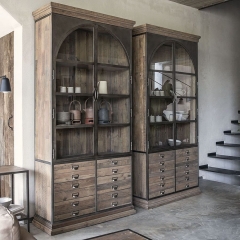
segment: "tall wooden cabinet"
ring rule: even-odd
[[[198,186],[198,122],[197,103],[198,97],[197,93],[198,51],[198,45],[199,37],[194,35],[187,34],[146,24],[134,28],[133,31],[133,182],[134,205],[149,209],[166,203],[197,194],[200,192]]]
[[[36,43],[35,64],[36,68],[35,109],[35,164],[36,214],[34,218],[34,224],[51,235],[60,233],[126,216],[135,213],[132,203],[132,119],[131,115],[132,103],[131,91],[132,59],[132,29],[135,22],[128,20],[109,16],[55,3],[50,3],[34,12]]]

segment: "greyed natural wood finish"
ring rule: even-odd
[[[200,36],[195,35],[182,32],[174,30],[168,29],[161,27],[148,24],[144,24],[144,25],[137,26],[133,28],[133,36],[140,35],[138,34],[151,33],[169,37],[174,38],[190,41],[194,42],[198,42],[200,38]]]
[[[131,157],[124,157],[122,158],[117,158],[113,159],[115,158],[110,159],[100,160],[97,161],[97,167],[98,169],[103,168],[115,167],[119,166],[130,165],[131,163]]]
[[[132,29],[132,28],[135,23],[135,21],[128,20],[117,17],[110,16],[105,14],[98,13],[91,11],[86,10],[65,5],[57,3],[52,2],[33,12],[33,14],[35,21],[36,21],[52,13],[55,13],[67,16],[83,19],[101,23],[114,25],[120,27]]]
[[[86,169],[89,167],[90,167],[90,168],[95,166],[95,161],[85,161],[83,162],[78,162],[63,164],[55,165],[54,168],[55,173],[60,173],[71,172],[75,172]]]
[[[35,211],[37,215],[41,216],[46,219],[46,220],[51,221],[52,213],[51,209],[52,199],[52,195],[51,197],[52,191],[52,180],[51,176],[52,174],[51,169],[51,165],[35,161],[35,187],[36,191],[35,198]]]
[[[147,102],[147,86],[146,75],[147,77],[146,68],[146,40],[146,36],[144,35],[133,37],[133,81],[134,90],[133,91],[133,127],[133,150],[145,152],[147,149],[145,138],[146,138],[146,131],[147,117],[145,111],[147,111],[146,100]]]
[[[198,186],[198,178],[197,180],[186,182],[185,181],[177,183],[176,186],[176,190],[179,191],[190,188]]]
[[[36,78],[35,83],[35,158],[41,160],[51,162],[52,160],[52,120],[52,55],[52,25],[51,23],[52,19],[50,15],[40,21],[36,22],[35,42],[36,46],[35,57],[35,74]]]
[[[77,229],[82,228],[93,225],[119,218],[131,215],[137,212],[136,211],[132,206],[127,206],[122,208],[114,209],[110,210],[112,211],[103,212],[95,214],[88,216],[83,216],[82,218],[66,220],[66,221],[53,224],[53,225],[49,224],[48,222],[36,215],[34,218],[33,223],[35,226],[44,231],[50,235],[54,235],[70,231]]]
[[[198,160],[198,147],[194,147],[192,148],[182,149],[176,150],[176,163],[179,164],[177,163],[187,162],[195,160]]]
[[[194,187],[196,188],[189,189],[184,191],[178,192],[168,195],[158,198],[153,199],[148,201],[146,200],[135,197],[133,199],[135,207],[136,206],[141,207],[145,209],[149,209],[157,207],[176,201],[189,197],[200,194],[201,192],[199,187]]]
[[[14,165],[14,132],[8,126],[8,120],[13,113],[14,105],[14,32],[13,32],[6,35],[0,39],[0,53],[1,51],[0,60],[0,76],[6,75],[10,82],[11,88],[11,92],[7,94],[0,93],[0,166],[7,165]],[[0,197],[11,197],[11,185],[10,176],[1,177],[0,186]],[[12,118],[9,123],[13,128],[14,124],[14,118]]]
[[[141,153],[133,152],[133,195],[136,196],[144,198],[148,197],[147,196],[147,170],[146,155],[145,153]]]
[[[173,170],[166,171],[162,173],[159,174],[157,171],[157,173],[153,173],[149,175],[149,183],[150,185],[155,183],[159,183],[167,181],[169,179],[173,178],[175,175],[175,169],[171,169]]]
[[[222,3],[229,1],[230,0],[200,0],[202,1],[196,0],[170,0],[170,1],[185,5],[195,8],[200,9],[212,6],[217,4]]]
[[[123,173],[117,174],[106,176],[98,177],[97,180],[97,185],[105,184],[109,183],[118,184],[118,182],[125,180],[131,180],[131,176],[132,176],[131,172],[127,172],[129,173]]]
[[[166,171],[173,170],[175,167],[175,160],[170,160],[172,161],[161,161],[158,163],[153,164],[149,164],[149,175],[153,174],[154,173],[164,173]]]
[[[125,165],[127,166],[120,166],[105,168],[98,169],[97,174],[98,177],[110,176],[109,175],[114,177],[117,174],[126,173],[130,173],[131,171],[131,166],[129,165]]]
[[[118,190],[122,190],[124,189],[131,188],[131,178],[130,176],[128,180],[119,180],[116,182],[111,182],[103,184],[101,184],[97,186],[97,190],[98,194],[109,192],[114,192]]]
[[[163,152],[153,153],[149,154],[149,164],[153,164],[161,162],[169,161],[170,160],[174,160],[175,158],[175,151],[165,151],[167,152]]]

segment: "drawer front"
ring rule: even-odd
[[[84,179],[72,181],[57,183],[54,184],[54,188],[55,192],[64,191],[68,191],[72,189],[84,188],[86,187],[95,186],[95,177],[91,177],[91,178]]]
[[[164,181],[158,183],[154,183],[149,185],[149,192],[150,194],[155,192],[157,191],[161,191],[167,189],[176,187],[175,186],[175,178],[172,177],[172,178],[167,179]]]
[[[59,202],[54,204],[54,214],[55,216],[62,215],[67,213],[71,213],[77,211],[82,211],[82,210],[95,208],[95,196],[90,196],[88,197],[82,198],[74,200],[65,201],[63,202]]]
[[[131,204],[132,200],[132,194],[131,189],[126,189],[124,190],[118,191],[111,193],[98,194],[97,207],[98,211],[101,210],[112,208],[129,204]]]
[[[63,172],[55,171],[54,176],[54,182],[57,183],[71,181],[75,180],[91,178],[91,177],[95,177],[95,166],[92,166],[88,167],[83,167],[76,170],[74,170],[67,172]]]
[[[125,157],[121,158],[116,158],[110,159],[98,160],[97,163],[97,167],[98,169],[105,168],[109,168],[119,166],[131,165],[131,157]]]
[[[76,217],[87,214],[94,213],[96,211],[95,207],[91,207],[93,208],[89,208],[82,210],[78,210],[74,211],[59,215],[55,216],[54,215],[54,220],[57,221],[58,221],[70,218]]]
[[[192,148],[182,149],[176,150],[176,163],[186,162],[196,160],[198,159],[198,147],[196,147]]]
[[[158,174],[160,173],[154,175],[152,174],[149,178],[149,184],[151,184],[163,182],[168,180],[169,179],[175,178],[175,170],[170,170],[172,171],[167,171],[162,174]]]
[[[175,151],[168,151],[164,152],[156,153],[149,154],[149,164],[159,163],[158,162],[163,160],[165,160],[163,161],[174,160],[175,158]]]
[[[86,168],[86,169],[90,167],[94,167],[95,165],[95,161],[85,161],[83,162],[70,163],[64,164],[59,164],[54,166],[54,169],[55,173],[73,172],[79,170],[81,170],[81,168]]]
[[[127,166],[117,166],[106,168],[102,168],[97,170],[97,173],[98,177],[99,177],[110,176],[108,175],[112,176],[123,173],[131,173],[131,166],[129,165],[125,165]]]
[[[126,179],[128,180],[121,180],[115,183],[116,182],[112,182],[98,185],[97,187],[97,191],[99,195],[100,194],[104,193],[117,191],[129,188],[131,188],[131,179]]]
[[[117,174],[111,175],[113,176],[98,177],[97,180],[97,184],[99,185],[103,184],[112,183],[116,184],[121,181],[124,180],[131,180],[131,172],[126,172],[128,173]]]
[[[185,181],[177,183],[176,186],[176,191],[178,191],[186,189],[193,187],[199,186],[198,185],[198,179],[188,182],[185,182]]]
[[[189,175],[193,172],[199,171],[198,170],[198,161],[191,161],[193,162],[185,163],[183,164],[179,166],[179,164],[176,168],[176,177],[187,175]]]
[[[150,193],[149,194],[149,198],[152,198],[167,195],[165,194],[169,194],[175,192],[175,185],[174,187],[163,190],[157,191]]]
[[[185,175],[179,176],[176,178],[176,182],[178,183],[180,182],[184,182],[185,180],[186,184],[188,182],[194,181],[198,181],[198,175],[199,175],[197,171],[191,171],[189,175]]]
[[[161,161],[158,163],[154,164],[150,164],[149,167],[149,174],[151,175],[153,173],[163,173],[167,171],[175,169],[175,160],[170,160],[172,161]]]
[[[94,196],[95,194],[95,186],[90,186],[92,187],[76,189],[71,189],[73,190],[67,191],[55,192],[54,195],[54,201],[55,203],[58,202],[72,200],[89,196]]]

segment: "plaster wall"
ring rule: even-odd
[[[240,107],[239,97],[240,89],[240,82],[238,78],[240,71],[239,65],[240,59],[238,44],[240,40],[240,35],[239,31],[240,19],[238,12],[240,8],[240,2],[235,0],[201,11],[166,0],[124,0],[120,1],[104,0],[54,0],[57,2],[89,10],[116,16],[129,19],[136,21],[136,25],[147,23],[201,36],[199,47],[199,122],[200,164],[207,163],[207,153],[215,150],[215,142],[223,139],[223,130],[230,128],[230,120],[237,117],[237,111]],[[18,59],[19,80],[15,74],[15,81],[19,83],[19,88],[15,95],[15,102],[20,102],[17,106],[18,118],[19,123],[15,126],[19,147],[15,151],[15,159],[18,159],[18,165],[34,170],[34,21],[32,16],[32,12],[50,1],[42,0],[37,1],[27,0],[0,0],[0,4],[22,27],[19,42],[21,48],[17,53],[22,54]],[[30,186],[31,215],[34,215],[34,177],[31,173]]]

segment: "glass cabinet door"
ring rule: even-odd
[[[56,90],[55,94],[56,108],[56,149],[57,159],[70,159],[94,154],[93,149],[94,130],[93,125],[94,120],[93,118],[94,108],[92,98],[94,86],[94,77],[93,72],[94,68],[93,39],[93,27],[82,27],[69,34],[63,42],[59,50],[56,60]]]

